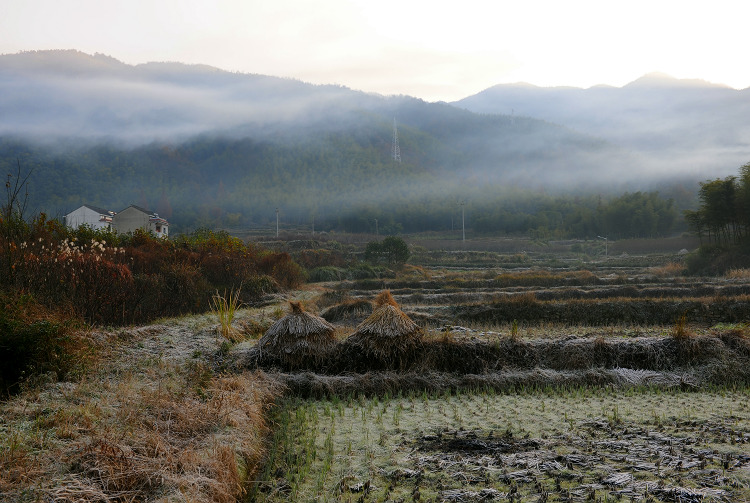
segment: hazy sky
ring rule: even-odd
[[[680,78],[698,78],[739,88],[750,88],[750,67],[747,63],[747,20],[744,2],[736,0],[450,0],[0,0],[0,53],[47,49],[75,49],[89,53],[103,53],[130,64],[154,61],[174,61],[207,64],[232,71],[290,77],[313,83],[331,83],[384,94],[408,94],[430,101],[459,99],[499,83],[523,81],[542,86],[563,85],[586,87],[599,84],[621,86],[651,71],[661,71]]]

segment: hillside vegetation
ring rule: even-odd
[[[652,236],[674,230],[668,225],[671,199],[677,210],[694,207],[696,192],[688,188],[703,177],[691,167],[679,175],[624,148],[614,139],[604,139],[528,116],[478,114],[443,103],[428,103],[411,97],[371,95],[336,86],[318,86],[266,76],[234,74],[203,66],[174,64],[127,65],[102,55],[91,56],[73,51],[41,51],[0,57],[0,168],[13,173],[17,162],[31,172],[31,207],[56,217],[87,203],[117,211],[135,203],[170,219],[176,231],[189,231],[201,227],[270,227],[278,207],[282,226],[348,232],[374,232],[376,218],[383,233],[451,230],[465,212],[466,225],[483,233],[514,233],[532,230],[559,236],[590,237],[620,232],[624,235]],[[609,203],[626,193],[644,195],[642,203],[650,206],[637,229],[601,221]],[[398,129],[401,162],[393,161],[394,118]]]

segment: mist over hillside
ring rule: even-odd
[[[584,133],[593,134],[626,149],[639,157],[655,171],[693,173],[704,173],[705,177],[722,176],[750,160],[750,89],[738,90],[696,79],[677,79],[661,73],[653,73],[644,76],[621,88],[597,86],[586,89],[563,87],[542,88],[526,84],[498,85],[452,104],[479,113],[509,113],[554,122]]]
[[[338,86],[322,86],[268,76],[231,73],[207,66],[164,62],[130,66],[107,56],[68,51],[40,51],[0,56],[0,166],[11,174],[18,162],[32,171],[32,207],[58,216],[86,202],[118,211],[129,204],[176,210],[171,218],[185,228],[201,225],[261,225],[273,218],[275,207],[280,207],[287,221],[307,222],[316,215],[319,225],[349,230],[366,228],[374,218],[408,229],[449,226],[460,202],[469,200],[477,212],[485,212],[500,198],[510,201],[522,191],[555,194],[614,194],[682,185],[733,171],[747,160],[743,128],[726,137],[719,133],[701,143],[704,159],[685,162],[691,153],[673,154],[690,142],[675,139],[666,127],[647,146],[634,114],[621,113],[618,122],[601,116],[599,125],[575,120],[577,105],[585,111],[608,110],[604,94],[591,103],[586,90],[569,90],[577,101],[565,97],[568,90],[556,90],[541,100],[533,89],[517,88],[515,97],[501,105],[482,94],[458,104],[428,103],[413,97],[373,95]],[[393,160],[394,118],[397,124],[402,162]],[[517,105],[522,96],[529,110]],[[726,143],[719,149],[718,137]]]

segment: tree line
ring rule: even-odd
[[[670,187],[660,187],[661,191],[615,193],[611,190],[574,194],[511,186],[499,179],[468,184],[463,180],[456,155],[442,150],[427,135],[404,135],[403,148],[419,155],[400,164],[389,159],[390,131],[381,135],[332,134],[306,142],[266,142],[249,139],[198,138],[175,146],[151,145],[130,149],[107,145],[68,147],[57,150],[0,137],[0,168],[10,173],[19,158],[34,174],[30,183],[32,208],[58,217],[86,203],[118,211],[133,203],[166,216],[175,234],[200,228],[254,228],[275,226],[275,208],[279,208],[282,227],[314,230],[391,235],[429,231],[458,231],[463,227],[479,234],[506,235],[531,233],[541,238],[588,238],[604,235],[613,238],[664,236],[679,230],[681,209],[687,206],[685,194],[669,197]]]
[[[738,176],[729,176],[723,179],[717,179],[701,182],[698,194],[699,198],[699,206],[697,210],[684,210],[684,217],[689,229],[699,237],[702,244],[728,246],[739,243],[750,235],[750,162],[740,168]]]

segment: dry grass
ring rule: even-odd
[[[725,279],[738,280],[750,280],[750,269],[746,268],[733,268],[728,271],[725,275]]]
[[[212,313],[219,319],[219,332],[223,337],[231,342],[240,342],[242,339],[242,333],[233,327],[232,323],[236,315],[237,311],[241,306],[240,298],[241,292],[241,287],[236,289],[231,289],[227,295],[226,290],[222,296],[217,292],[211,297],[211,307]]]
[[[669,278],[681,276],[686,270],[686,266],[683,264],[672,262],[661,266],[652,267],[647,270],[653,274],[653,275],[659,278]]]
[[[671,334],[675,339],[682,341],[690,339],[694,336],[693,332],[690,329],[687,322],[687,316],[684,312],[678,319],[672,329]]]
[[[210,329],[194,331],[160,325],[152,330],[141,329],[122,334],[97,334],[105,339],[110,349],[97,366],[76,382],[51,383],[29,390],[0,404],[0,493],[3,501],[161,501],[234,502],[245,493],[263,462],[268,432],[267,413],[277,394],[278,387],[261,372],[244,372],[237,375],[217,375],[200,357],[217,344]]]

